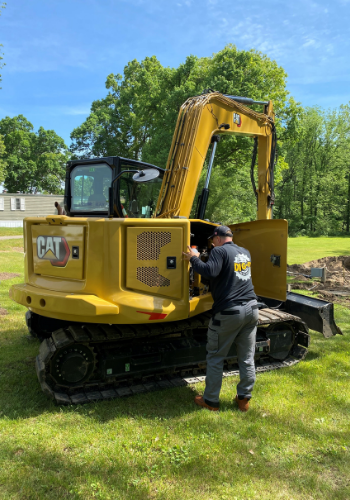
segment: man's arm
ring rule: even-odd
[[[223,262],[222,253],[218,248],[214,248],[211,252],[208,261],[205,263],[200,260],[198,252],[191,250],[186,254],[184,254],[184,259],[190,261],[194,270],[198,273],[205,276],[207,278],[213,278],[219,275],[220,271],[221,271]]]

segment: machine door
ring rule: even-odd
[[[250,252],[252,260],[252,278],[256,294],[263,297],[270,298],[282,301],[286,301],[287,285],[287,248],[288,224],[286,220],[278,219],[271,220],[261,220],[238,224],[229,226],[233,234],[233,240],[236,245],[246,248]]]
[[[183,292],[182,288],[183,272],[182,258],[183,238],[183,229],[176,227],[163,227],[159,228],[142,226],[143,227],[127,227],[127,266],[126,283],[127,287],[136,290],[147,292],[153,295],[159,295],[175,299],[181,299]]]

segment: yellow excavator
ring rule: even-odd
[[[217,224],[205,219],[210,177],[220,136],[224,134],[251,137],[255,142],[251,174],[254,181],[254,161],[258,157],[258,182],[254,189],[257,200],[257,221],[230,225],[236,244],[249,250],[252,257],[252,280],[260,302],[259,321],[256,343],[256,371],[264,371],[294,364],[305,356],[309,342],[308,326],[329,337],[341,332],[334,322],[332,304],[287,292],[287,220],[273,220],[273,173],[276,142],[273,107],[271,102],[258,102],[247,98],[207,92],[189,99],[181,106],[165,170],[150,164],[119,157],[109,157],[67,162],[65,189],[65,215],[54,215],[41,218],[25,218],[24,224],[25,283],[13,286],[10,291],[12,299],[28,308],[26,320],[30,333],[42,340],[36,362],[36,370],[43,392],[61,404],[72,404],[117,397],[196,382],[205,378],[206,332],[212,305],[209,283],[195,273],[188,263],[181,258],[188,245],[197,246],[202,260],[207,259],[211,249],[209,238]],[[204,188],[198,199],[196,219],[189,219],[203,166],[210,147],[211,151]],[[225,362],[225,375],[237,374],[235,346],[233,346]],[[262,106],[262,113],[254,111],[250,105]]]

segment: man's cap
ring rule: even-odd
[[[225,226],[220,226],[216,228],[215,229],[212,235],[207,238],[210,239],[216,237],[214,236],[227,237],[232,237],[233,235],[229,227]]]

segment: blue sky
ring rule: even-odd
[[[70,145],[70,132],[88,116],[92,101],[106,96],[105,81],[109,73],[121,73],[128,61],[155,55],[164,66],[177,67],[188,55],[207,56],[222,49],[228,43],[234,44],[241,50],[258,49],[276,61],[288,72],[288,89],[293,97],[305,106],[319,105],[324,108],[333,108],[350,101],[350,0],[341,0],[310,2],[298,0],[291,2],[272,0],[267,1],[215,0],[8,0],[0,18],[0,41],[3,45],[4,61],[0,94],[0,118],[22,114],[33,123],[35,130],[40,126],[54,130]]]

